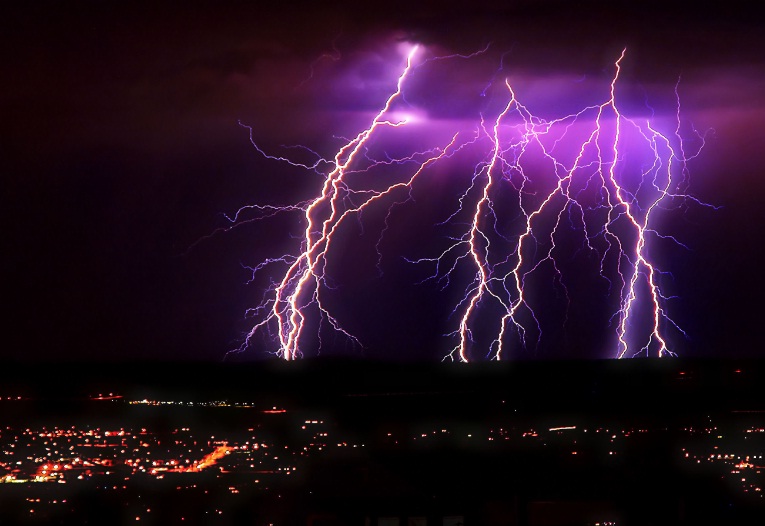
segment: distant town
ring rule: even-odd
[[[447,409],[460,392],[354,393],[329,406],[273,403],[261,394],[255,400],[215,398],[137,397],[116,390],[90,393],[73,401],[60,401],[52,410],[34,396],[4,394],[0,404],[0,523],[99,523],[200,524],[357,524],[386,526],[479,524],[538,525],[694,524],[703,513],[725,519],[732,524],[764,511],[765,411],[695,407],[679,414],[602,411],[587,413],[558,410],[534,411],[503,396],[482,399],[482,410]]]

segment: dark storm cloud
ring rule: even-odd
[[[362,6],[349,1],[328,7],[306,2],[281,5],[244,2],[190,2],[181,8],[170,2],[39,2],[6,6],[0,21],[0,103],[7,246],[4,273],[12,279],[12,338],[42,360],[73,358],[124,359],[140,356],[219,358],[249,326],[242,316],[260,292],[244,285],[249,275],[239,266],[272,254],[271,243],[288,243],[299,222],[286,220],[288,235],[244,228],[199,245],[188,256],[181,256],[197,239],[227,223],[221,216],[251,202],[287,202],[316,182],[316,175],[283,170],[255,155],[240,121],[252,127],[256,141],[264,146],[303,143],[328,156],[340,142],[334,135],[355,134],[395,83],[402,42],[423,42],[432,55],[469,54],[489,46],[486,56],[449,71],[447,64],[423,67],[422,74],[442,69],[439,89],[429,89],[423,77],[412,76],[410,101],[435,119],[458,121],[486,108],[485,83],[508,76],[529,101],[545,105],[576,87],[583,95],[611,72],[615,56],[627,45],[623,84],[657,96],[673,86],[679,75],[683,107],[699,129],[716,128],[695,167],[698,191],[724,209],[716,216],[693,217],[708,234],[694,245],[702,266],[716,269],[718,280],[686,280],[689,313],[695,302],[706,306],[700,322],[682,314],[712,346],[721,346],[734,325],[739,343],[756,333],[756,316],[734,306],[721,313],[715,298],[751,299],[764,288],[741,251],[756,252],[756,244],[738,244],[738,223],[762,216],[748,182],[762,186],[754,161],[761,160],[763,71],[759,19],[744,2],[717,2],[701,6],[662,2],[424,2],[393,1]],[[434,343],[421,334],[444,332],[433,320],[399,319],[414,354]],[[428,310],[425,295],[409,288],[402,294],[421,310]],[[367,309],[381,320],[397,302],[389,299]],[[723,285],[728,267],[735,269],[732,285]]]

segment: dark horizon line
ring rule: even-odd
[[[465,362],[454,360],[437,360],[399,357],[377,358],[349,355],[327,355],[306,357],[293,360],[287,360],[277,357],[260,356],[247,359],[215,359],[191,357],[185,358],[145,358],[105,357],[101,359],[66,358],[52,359],[9,357],[0,360],[0,367],[16,366],[25,367],[144,365],[152,364],[161,365],[207,365],[233,367],[267,366],[276,364],[291,367],[300,367],[309,364],[318,364],[324,366],[331,364],[375,364],[406,367],[493,367],[499,367],[515,364],[543,364],[552,366],[556,364],[613,364],[620,363],[667,364],[710,363],[714,362],[725,363],[754,363],[765,362],[765,356],[681,356],[618,358],[567,357],[563,358],[550,358],[527,356],[501,360],[476,360]]]

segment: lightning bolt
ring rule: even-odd
[[[347,141],[329,161],[311,151],[317,161],[306,164],[267,154],[250,138],[257,151],[269,159],[325,174],[317,197],[289,206],[245,206],[229,219],[239,225],[245,211],[256,213],[255,221],[281,213],[299,212],[305,225],[298,253],[271,258],[250,269],[254,273],[277,263],[286,268],[266,291],[262,302],[249,312],[258,318],[239,350],[247,349],[257,332],[275,327],[278,355],[289,361],[300,357],[307,321],[312,314],[355,343],[361,342],[343,327],[323,301],[323,293],[332,286],[326,269],[343,222],[357,220],[376,203],[388,204],[386,219],[376,247],[381,265],[381,243],[395,206],[410,200],[416,180],[433,166],[466,150],[487,152],[475,166],[454,210],[440,224],[462,229],[435,256],[406,260],[416,264],[433,266],[428,280],[438,280],[445,288],[472,275],[451,314],[460,319],[451,335],[455,343],[444,359],[463,361],[506,358],[513,340],[523,348],[540,342],[543,328],[534,284],[548,273],[568,306],[571,301],[563,259],[572,257],[565,247],[574,236],[582,240],[577,251],[589,254],[596,263],[597,278],[608,285],[608,297],[618,297],[611,319],[616,357],[671,355],[666,330],[684,331],[668,316],[668,299],[661,291],[662,272],[652,258],[651,247],[656,240],[679,241],[656,230],[662,211],[696,199],[686,194],[689,161],[701,152],[705,136],[695,131],[699,146],[689,153],[680,134],[680,101],[676,84],[676,126],[670,133],[662,133],[652,118],[627,117],[617,105],[618,83],[626,50],[617,58],[604,101],[559,118],[546,119],[536,115],[520,102],[508,78],[500,84],[505,101],[496,113],[482,112],[470,132],[456,131],[446,144],[397,158],[375,158],[368,147],[386,131],[392,133],[412,122],[403,90],[414,70],[436,60],[467,59],[486,52],[423,59],[414,64],[422,49],[415,45],[409,52],[395,88],[366,128]],[[391,166],[407,168],[404,176],[380,177]],[[489,323],[494,325],[489,338],[482,334]]]
[[[302,206],[306,225],[300,254],[267,261],[288,263],[288,267],[281,280],[273,289],[273,296],[258,307],[256,311],[268,311],[262,321],[255,325],[246,338],[245,347],[257,331],[272,321],[276,322],[280,347],[278,354],[286,360],[292,360],[301,355],[300,342],[306,323],[305,309],[315,305],[323,320],[327,320],[334,329],[357,343],[357,338],[346,331],[324,305],[321,296],[322,290],[328,287],[325,270],[328,253],[339,226],[349,217],[358,215],[373,202],[386,196],[401,188],[410,188],[414,180],[427,165],[445,154],[449,146],[441,150],[415,154],[407,159],[397,159],[397,163],[427,157],[408,181],[395,184],[382,191],[369,190],[357,191],[351,188],[346,181],[348,174],[359,168],[351,169],[358,158],[362,157],[366,144],[380,128],[393,128],[407,125],[408,119],[404,116],[390,115],[392,106],[402,96],[402,86],[412,68],[412,61],[419,48],[415,45],[408,54],[405,68],[398,80],[396,91],[389,96],[383,107],[372,120],[370,126],[340,148],[334,157],[331,170],[325,179],[319,196]]]

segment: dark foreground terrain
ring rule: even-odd
[[[220,364],[125,364],[118,366],[70,364],[41,367],[6,363],[0,393],[0,524],[167,524],[450,525],[546,525],[757,524],[765,514],[765,388],[765,366],[758,362],[662,360],[455,365],[398,364],[323,360],[296,363]]]

